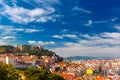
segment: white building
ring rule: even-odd
[[[14,68],[17,64],[17,59],[13,56],[6,56],[6,64],[10,64],[13,65]]]

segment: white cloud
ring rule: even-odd
[[[106,33],[102,33],[101,36],[104,37],[116,39],[120,39],[120,33],[114,32],[115,33],[111,33],[105,32]]]
[[[63,39],[63,36],[57,35],[55,35],[51,37],[56,38]]]
[[[120,30],[120,25],[115,25],[117,26],[113,26],[118,30]]]
[[[120,33],[111,33],[105,32],[103,33],[102,33],[98,35],[91,36],[87,35],[83,36],[82,34],[83,37],[88,38],[88,40],[80,40],[80,43],[86,45],[93,45],[91,46],[98,45],[109,45],[107,46],[112,45],[117,46],[115,45],[120,45],[120,41],[119,43],[120,37]]]
[[[55,42],[53,41],[48,42],[38,41],[38,44],[43,45],[55,45]]]
[[[28,41],[29,44],[36,45],[38,43],[35,41],[29,40],[31,41]]]
[[[91,26],[93,22],[92,20],[88,20],[88,23],[84,25],[87,26]]]
[[[87,26],[91,26],[92,24],[96,24],[107,23],[112,21],[113,22],[117,20],[119,18],[114,17],[116,18],[112,18],[111,20],[102,20],[96,21],[88,20],[88,22],[84,25]]]
[[[43,16],[45,17],[41,17],[35,21],[39,22],[46,22],[50,20],[54,22],[54,17],[52,16]]]
[[[19,32],[29,33],[40,32],[44,31],[44,29],[39,30],[41,29],[28,28],[18,28],[11,26],[0,25],[0,31],[3,31],[2,35],[15,34],[18,32]]]
[[[4,36],[3,38],[4,40],[15,39],[15,36]]]
[[[23,31],[25,29],[21,28],[15,28],[12,26],[0,25],[0,30],[11,31]]]
[[[86,56],[120,56],[119,53],[120,55],[120,49],[119,51],[120,47],[120,36],[119,38],[120,33],[112,33],[104,32],[106,33],[102,33],[97,35],[93,35],[91,36],[87,34],[85,35],[82,34],[81,36],[86,38],[88,39],[79,39],[78,42],[66,42],[62,44],[66,46],[62,47],[51,49],[60,55],[65,57],[66,56],[80,56],[78,55],[83,56],[83,55]]]
[[[60,4],[60,0],[38,0],[40,1],[36,0],[35,1],[36,3],[40,3],[47,4],[56,4],[56,3]]]
[[[28,4],[33,5],[35,5],[33,4],[40,6],[38,5],[46,6],[50,6],[56,4],[61,4],[60,0],[30,0],[32,1],[25,0],[21,0]]]
[[[55,45],[55,42],[53,41],[47,41],[49,42],[45,41],[47,42],[39,41],[33,41],[32,40],[28,41],[29,44],[36,45]]]
[[[35,29],[25,29],[25,33],[32,33],[44,31],[42,28],[41,30]]]
[[[17,42],[18,43],[20,42],[16,40],[18,40],[22,38],[23,38],[21,34],[19,34],[19,32],[24,33],[28,33],[32,34],[36,32],[36,33],[39,32],[44,31],[44,29],[39,30],[41,29],[36,29],[32,28],[34,29],[30,28],[21,28],[10,26],[0,25],[0,40],[4,40],[5,44],[6,42],[10,44],[15,44]]]
[[[28,15],[32,17],[42,15],[45,13],[46,13],[45,10],[39,8],[29,11]]]
[[[73,34],[65,34],[61,36],[71,38],[77,38],[77,35]]]
[[[57,16],[52,15],[53,12],[54,14],[55,10],[54,8],[49,6],[47,7],[45,6],[40,8],[30,9],[24,8],[22,7],[18,7],[17,5],[13,7],[11,7],[6,4],[2,1],[3,4],[2,4],[4,7],[2,12],[0,12],[1,15],[6,16],[6,17],[14,22],[18,23],[22,23],[22,24],[31,22],[35,21],[36,22],[46,22],[50,20],[51,21],[55,21],[56,17]]]
[[[70,38],[74,39],[78,38],[77,35],[73,34],[65,34],[61,35],[54,35],[51,37],[56,38],[62,39],[66,37],[66,38]]]
[[[88,10],[75,6],[73,9],[73,11],[79,11],[85,13],[92,14],[92,12]]]
[[[120,56],[119,54],[120,52],[119,48],[120,50],[120,46],[111,47],[107,47],[93,46],[86,46],[78,44],[78,45],[64,47],[56,48],[52,49],[52,50],[61,56],[65,57],[70,56],[109,56],[113,57],[116,56]]]
[[[88,20],[89,21],[85,24],[83,25],[86,26],[91,26],[93,24],[97,24],[106,23],[110,21],[108,20],[102,20],[98,21]]]

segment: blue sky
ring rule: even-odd
[[[6,44],[15,45],[20,44],[20,45],[24,44],[35,45],[41,45],[46,48],[55,52],[59,55],[64,57],[69,56],[83,56],[120,56],[120,1],[118,0],[0,0],[0,45],[8,45]]]

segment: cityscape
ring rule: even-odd
[[[15,47],[13,47],[9,45],[10,46],[0,46],[0,62],[9,65],[11,64],[13,68],[17,69],[24,70],[30,67],[34,69],[35,68],[37,68],[41,70],[46,70],[53,74],[56,74],[62,77],[63,77],[63,79],[59,79],[59,77],[57,80],[92,80],[120,80],[120,58],[113,58],[115,59],[107,58],[109,59],[101,58],[103,59],[89,58],[87,56],[87,60],[83,60],[83,59],[80,60],[76,58],[76,60],[72,59],[65,59],[57,55],[53,52],[45,49],[42,47],[34,46],[24,45],[22,46],[18,45]],[[19,77],[23,80],[26,80],[25,75],[24,73],[23,75]],[[9,52],[12,51],[12,53],[5,53],[3,54],[4,51],[2,50],[5,50],[5,52]],[[38,79],[36,80],[40,80],[42,79]],[[2,64],[0,65],[1,67],[2,65]],[[50,80],[52,80],[51,78]]]
[[[0,80],[120,80],[120,0],[0,0]]]
[[[42,47],[34,46],[24,45],[22,46],[18,45],[15,47],[13,47],[9,45],[10,46],[0,46],[0,62],[3,63],[7,64],[7,65],[11,64],[13,68],[17,69],[24,70],[30,67],[33,68],[37,68],[41,70],[46,70],[53,74],[56,74],[62,77],[66,80],[120,80],[120,58],[116,58],[112,59],[111,58],[105,59],[88,58],[87,56],[87,60],[82,60],[84,59],[79,60],[69,59],[68,60],[61,57],[57,55],[53,52],[45,49]],[[25,78],[21,78],[26,75],[22,75],[20,78],[24,80],[26,80]],[[12,53],[6,53],[9,52],[12,51]],[[60,80],[62,79],[57,79]]]

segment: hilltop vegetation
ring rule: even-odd
[[[7,53],[14,53],[16,56],[16,54],[21,55],[19,54],[23,55],[27,54],[27,53],[31,55],[32,54],[40,56],[46,55],[49,56],[56,55],[55,52],[50,51],[42,47],[34,46],[25,45],[19,46],[19,45],[15,47],[14,47],[10,45],[4,45],[0,46],[0,54]]]
[[[5,53],[12,53],[14,49],[14,47],[10,45],[4,45],[0,46],[0,54]]]
[[[9,53],[13,53],[15,55],[31,55],[44,56],[50,56],[50,57],[54,55],[55,56],[58,58],[58,61],[62,61],[64,59],[62,57],[58,56],[55,52],[51,51],[50,51],[46,49],[41,46],[36,46],[24,45],[20,45],[22,46],[18,45],[16,47],[9,45],[3,45],[1,46],[0,47],[0,54]]]

